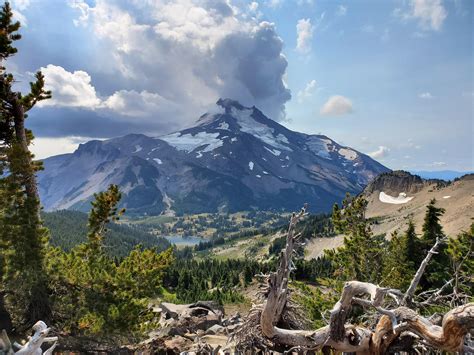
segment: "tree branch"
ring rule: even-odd
[[[426,268],[433,255],[437,254],[437,250],[440,245],[447,239],[443,238],[437,238],[435,243],[428,253],[425,258],[420,265],[412,280],[410,285],[405,294],[402,301],[402,304],[405,305],[412,301],[414,294],[423,274],[424,274]]]

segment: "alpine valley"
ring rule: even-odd
[[[110,184],[118,184],[123,194],[121,205],[131,214],[141,215],[182,214],[209,212],[229,212],[254,209],[298,210],[307,201],[312,211],[328,211],[335,202],[339,202],[347,192],[359,194],[374,177],[390,170],[368,156],[351,148],[340,145],[324,135],[310,135],[289,130],[266,116],[255,107],[248,108],[231,99],[220,99],[213,110],[201,116],[193,127],[159,137],[151,137],[141,134],[132,134],[103,141],[95,140],[80,145],[76,152],[51,157],[44,160],[44,169],[38,175],[41,200],[46,211],[65,209],[88,210],[94,193],[106,190]]]

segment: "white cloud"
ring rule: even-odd
[[[121,0],[101,0],[90,6],[85,0],[71,0],[70,5],[78,11],[77,23],[89,27],[104,50],[96,52],[96,65],[105,69],[101,72],[106,75],[110,92],[122,90],[153,93],[182,109],[180,115],[176,114],[175,121],[186,125],[220,97],[228,97],[238,100],[245,105],[255,105],[272,118],[277,120],[285,118],[285,103],[292,97],[283,80],[287,65],[287,61],[282,52],[283,42],[277,34],[273,24],[259,21],[251,10],[256,8],[255,4],[238,9],[225,0],[183,0],[169,1],[165,0],[125,2]],[[164,103],[163,108],[167,113],[170,109]]]
[[[70,137],[63,137],[59,138],[45,137],[38,137],[34,139],[32,144],[30,148],[36,159],[43,159],[55,155],[70,153],[74,152],[78,147],[78,145],[97,138],[85,137],[77,137],[74,136]]]
[[[254,2],[256,1],[252,2],[248,5],[249,9],[251,12],[255,12],[257,11],[259,6],[258,2]]]
[[[27,27],[28,23],[26,16],[22,12],[27,9],[30,5],[30,0],[12,0],[11,2],[10,0],[13,15],[14,19],[20,22],[22,26]]]
[[[320,110],[320,113],[324,115],[332,115],[334,116],[347,114],[353,112],[353,106],[351,100],[343,96],[339,95],[335,95],[330,97]]]
[[[384,146],[379,146],[378,149],[370,153],[368,153],[369,156],[375,159],[382,159],[388,156],[390,150],[388,147]]]
[[[155,93],[151,93],[147,91],[138,92],[133,90],[129,91],[125,90],[121,90],[116,92],[104,101],[102,107],[115,111],[125,116],[136,117],[141,117],[150,116],[150,114],[159,112],[166,108],[170,110],[170,114],[178,108],[170,109],[174,104],[168,100]]]
[[[418,21],[420,27],[424,30],[440,31],[448,13],[443,5],[442,0],[410,0],[409,8],[406,12],[399,8],[394,11],[395,16],[399,17],[405,20],[413,19]]]
[[[424,99],[432,99],[435,97],[429,92],[423,92],[425,93],[420,93],[418,96],[419,98]]]
[[[171,119],[180,109],[175,104],[156,93],[152,93],[145,90],[139,92],[132,90],[121,90],[117,91],[110,96],[102,100],[97,96],[95,88],[91,85],[91,77],[86,71],[80,71],[68,72],[64,68],[50,64],[46,67],[41,69],[45,77],[45,85],[47,89],[52,91],[53,95],[52,99],[39,102],[39,106],[77,107],[104,112],[112,112],[122,116],[135,117],[153,117],[159,113],[163,115],[162,120]]]
[[[312,80],[306,84],[305,88],[297,93],[298,101],[299,102],[301,103],[302,102],[306,99],[312,96],[313,93],[317,85],[316,81],[314,79]]]
[[[438,161],[434,161],[436,162],[432,162],[430,165],[430,166],[437,167],[442,167],[447,166],[447,163],[446,162]]]
[[[87,72],[79,70],[78,71],[70,72],[66,71],[63,67],[50,64],[45,67],[42,67],[41,70],[45,77],[45,88],[52,91],[53,95],[52,99],[39,102],[39,106],[52,106],[75,107],[84,107],[93,109],[100,105],[100,99],[97,97],[95,89],[91,83],[91,77]]]
[[[343,16],[347,14],[347,6],[341,5],[340,4],[337,8],[336,13],[336,15],[341,16]]]
[[[297,42],[296,49],[301,53],[306,54],[310,52],[312,47],[311,43],[313,36],[314,28],[311,23],[310,19],[299,19],[296,26],[297,32]]]

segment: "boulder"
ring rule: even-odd
[[[216,324],[206,330],[206,334],[210,335],[214,335],[221,334],[225,332],[225,328],[220,325]]]

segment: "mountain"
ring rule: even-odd
[[[38,174],[39,185],[42,202],[46,210],[67,209],[87,210],[94,193],[106,189],[110,183],[120,184],[123,194],[122,205],[134,214],[189,213],[248,210],[252,208],[296,210],[308,201],[313,211],[326,211],[331,208],[334,202],[342,199],[346,192],[358,193],[377,175],[390,170],[369,157],[351,148],[342,146],[326,136],[305,134],[292,131],[265,116],[261,111],[254,107],[249,108],[229,99],[220,99],[213,110],[201,116],[194,126],[174,133],[158,137],[134,134],[102,141],[94,140],[81,145],[74,153],[55,156],[44,160],[44,170]]]
[[[461,177],[452,182],[448,182],[437,179],[424,179],[404,171],[395,171],[388,173],[382,174],[372,181],[363,192],[369,202],[366,215],[369,218],[376,218],[378,223],[373,226],[375,234],[385,233],[389,234],[394,230],[405,231],[408,219],[412,218],[416,225],[416,230],[420,234],[427,206],[431,199],[436,198],[436,205],[445,209],[445,213],[440,219],[445,233],[453,237],[463,230],[469,230],[470,225],[474,222],[474,174],[468,174]]]
[[[411,174],[417,175],[425,179],[438,179],[447,181],[451,181],[457,178],[464,176],[464,175],[474,173],[474,171],[467,171],[461,172],[463,171],[444,170],[441,170],[439,171],[410,171]]]

